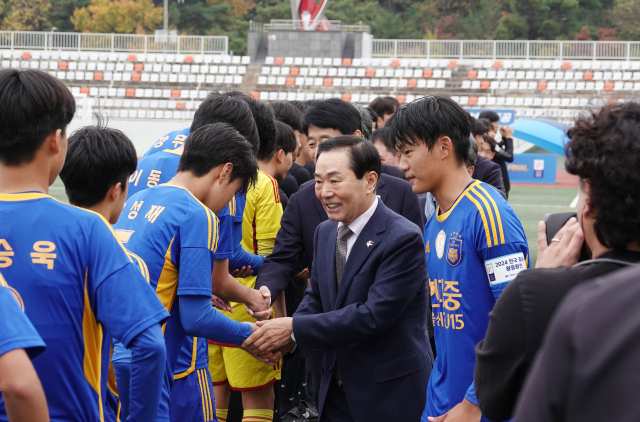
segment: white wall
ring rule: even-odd
[[[138,155],[142,156],[155,141],[169,132],[186,128],[191,125],[191,121],[181,120],[137,120],[115,119],[109,119],[107,126],[111,128],[118,129],[125,133],[131,139],[135,146]],[[80,118],[74,118],[67,129],[67,133],[69,136],[72,132],[88,123]],[[94,118],[91,124],[97,123]]]

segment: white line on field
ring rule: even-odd
[[[579,197],[579,192],[571,203],[569,207],[576,208],[578,203]]]
[[[549,205],[541,204],[543,205],[537,204],[520,204],[510,203],[511,206],[522,207],[544,208],[572,208],[571,206],[555,205]]]

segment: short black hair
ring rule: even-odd
[[[366,108],[357,104],[353,104],[360,114],[361,120],[361,132],[363,137],[367,140],[371,140],[372,133],[373,129],[373,121],[369,113]]]
[[[259,149],[257,154],[258,160],[266,160],[276,151],[275,146],[275,139],[276,135],[275,124],[275,117],[272,109],[265,103],[246,95],[239,91],[231,91],[226,93],[228,96],[242,100],[248,105],[250,109],[257,128],[260,142]]]
[[[476,165],[478,156],[478,146],[476,141],[472,140],[470,143],[469,154],[465,163],[465,164],[467,168]]]
[[[381,159],[379,154],[371,142],[357,136],[349,135],[342,135],[330,139],[319,144],[316,160],[321,154],[329,151],[342,149],[347,151],[349,155],[350,168],[355,174],[358,179],[362,179],[366,172],[375,171],[379,180],[382,169]]]
[[[137,156],[135,148],[131,141],[124,133],[117,129],[107,128],[99,117],[96,125],[83,127],[75,131],[68,139],[68,148],[65,163],[60,173],[60,177],[64,184],[66,193],[71,204],[82,207],[90,207],[102,202],[110,189],[119,182],[123,192],[126,188],[129,176],[135,172],[137,164]]]
[[[400,105],[396,98],[389,96],[383,97],[377,97],[370,103],[368,107],[372,109],[377,115],[382,117],[386,114],[392,115],[392,114],[396,113]]]
[[[291,104],[286,102],[273,102],[268,105],[273,109],[276,119],[283,122],[289,126],[294,130],[301,131],[301,126],[302,112]]]
[[[69,90],[61,81],[47,73],[37,70],[27,70],[5,69],[0,71],[0,162],[9,166],[14,166],[33,161],[36,151],[42,146],[48,135],[59,129],[65,134],[67,126],[75,114],[75,99]]]
[[[204,176],[217,166],[229,163],[233,164],[230,182],[238,178],[243,178],[243,184],[240,192],[245,193],[256,183],[258,166],[256,158],[249,143],[239,134],[233,126],[225,123],[217,123],[203,126],[191,133],[184,144],[184,148],[177,171],[189,171],[198,177]]]
[[[385,146],[387,150],[394,153],[396,152],[394,142],[390,139],[391,129],[388,127],[385,127],[377,129],[373,132],[372,139],[373,143],[377,142],[381,142]]]
[[[475,121],[472,127],[472,133],[474,137],[478,135],[484,135],[489,132],[492,128],[491,123],[488,119],[484,118],[477,118],[479,119],[475,119]]]
[[[494,138],[493,138],[488,135],[483,135],[483,142],[487,143],[490,145],[492,153],[493,152],[497,151],[496,150],[497,143]]]
[[[500,121],[500,117],[495,111],[491,110],[484,110],[480,113],[479,118],[481,118],[488,119],[491,123]]]
[[[216,123],[227,123],[234,127],[251,145],[257,155],[260,143],[257,129],[249,106],[244,102],[236,98],[231,97],[214,92],[209,94],[196,111],[190,130],[191,134],[201,127]]]
[[[468,113],[455,102],[449,98],[440,96],[427,96],[402,106],[386,125],[391,128],[390,140],[392,138],[396,150],[409,145],[415,146],[424,142],[429,150],[433,148],[437,140],[443,136],[449,136],[454,146],[454,152],[458,162],[462,164],[466,164],[470,142],[469,135],[471,131]]]
[[[309,126],[313,125],[320,128],[329,128],[338,130],[344,135],[351,135],[357,130],[362,130],[361,117],[359,112],[353,105],[338,98],[333,98],[325,100],[319,101],[307,109],[304,113],[301,123],[303,133],[308,135]]]
[[[620,105],[609,105],[588,115],[579,117],[572,128],[568,131],[569,142],[565,144],[566,169],[569,173],[580,176],[581,181],[588,181],[590,188],[588,202],[595,215],[594,228],[600,243],[609,248],[621,250],[626,249],[628,244],[634,242],[640,243],[640,172],[638,168],[640,161],[640,105],[636,102],[628,102]]]
[[[293,153],[297,146],[297,141],[293,129],[288,125],[280,121],[276,120],[275,124],[276,130],[276,149],[271,157],[273,157],[278,150],[282,149],[286,153]]]
[[[369,115],[372,121],[373,122],[377,121],[378,115],[374,110],[369,107],[367,107],[365,108]]]

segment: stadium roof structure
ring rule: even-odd
[[[567,133],[569,126],[551,119],[539,118],[532,118],[522,117],[517,120],[511,126],[514,130],[513,136],[555,153],[563,156],[565,155],[564,146],[568,140]]]

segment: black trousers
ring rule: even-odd
[[[344,390],[342,386],[338,386],[338,382],[333,378],[332,378],[323,407],[319,422],[353,422],[354,420],[351,414]]]

